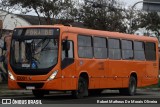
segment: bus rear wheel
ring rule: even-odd
[[[37,98],[43,98],[45,93],[44,90],[32,90],[33,95]]]
[[[137,86],[137,82],[135,77],[133,76],[131,76],[129,81],[129,85],[128,88],[125,88],[119,89],[120,94],[130,95],[131,96],[135,95]]]
[[[73,91],[72,92],[72,96],[78,99],[85,97],[83,96],[88,96],[88,85],[87,80],[82,77],[80,77],[78,81],[78,89]]]

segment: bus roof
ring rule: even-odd
[[[117,38],[132,40],[143,41],[158,42],[158,39],[155,37],[142,36],[130,34],[115,32],[107,31],[97,30],[82,28],[74,27],[59,25],[35,25],[31,26],[17,27],[15,28],[56,28],[54,27],[59,28],[64,30],[62,31],[67,31],[72,33],[76,33],[84,35],[91,35],[104,37]]]

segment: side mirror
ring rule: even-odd
[[[4,62],[5,58],[5,56],[3,55],[1,56],[0,57],[0,62]]]
[[[2,48],[3,50],[4,46],[4,41],[0,39],[0,48]]]
[[[0,39],[0,47],[2,50],[6,50],[6,42],[4,42],[4,41]]]
[[[70,43],[66,40],[65,39],[62,43],[62,46],[63,50],[70,50]]]

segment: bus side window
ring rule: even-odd
[[[134,41],[134,59],[137,60],[145,60],[145,56],[144,47],[144,42],[136,41]]]
[[[133,42],[129,40],[121,40],[122,52],[122,59],[127,60],[132,60],[134,58],[133,51]]]
[[[106,38],[100,37],[93,37],[93,42],[94,46],[93,50],[94,48],[94,57],[99,59],[103,59],[107,58],[107,42]]]
[[[78,35],[78,54],[79,58],[93,58],[93,52],[92,41],[92,37],[90,36],[82,35]]]
[[[146,42],[145,44],[145,48],[146,60],[149,61],[155,61],[156,59],[156,44],[151,42]]]
[[[62,64],[61,68],[63,69],[68,66],[74,62],[74,53],[73,49],[74,51],[73,41],[67,41],[68,43],[66,44],[69,44],[69,49],[62,49]],[[64,45],[64,44],[63,43],[63,45]],[[63,46],[62,45],[62,47],[63,47]]]
[[[112,38],[108,39],[108,46],[109,54],[109,58],[112,59],[116,60],[121,59],[121,53],[120,40],[118,39],[110,39]]]

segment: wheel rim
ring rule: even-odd
[[[84,85],[83,81],[80,81],[79,84],[78,93],[84,93],[85,88]]]
[[[132,79],[130,87],[131,94],[132,92],[134,94],[136,87],[135,83]]]

